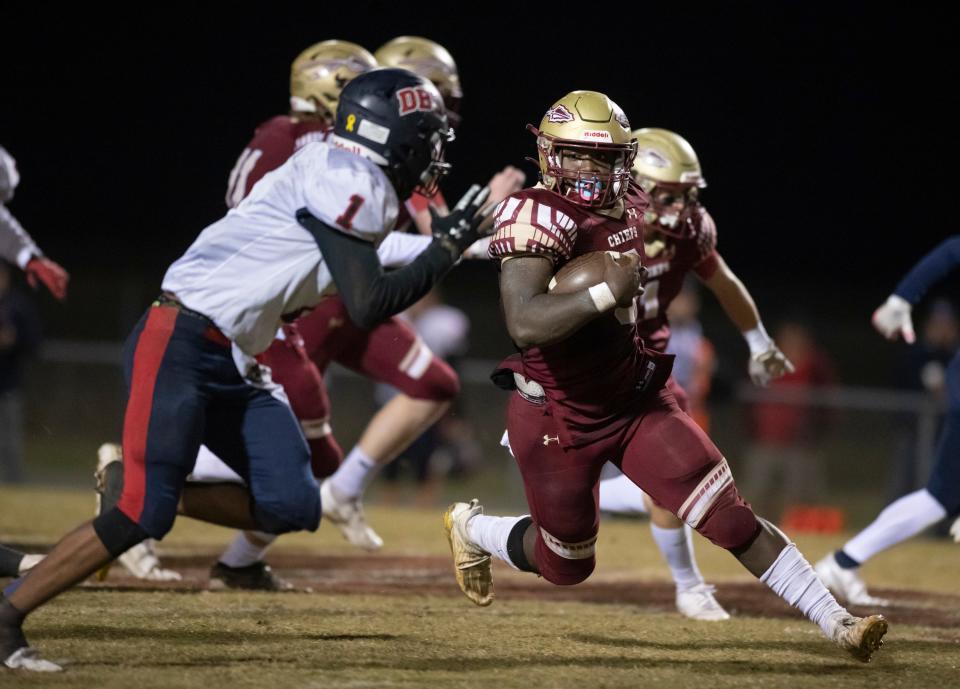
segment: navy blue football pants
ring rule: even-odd
[[[942,505],[950,516],[960,515],[960,351],[949,363],[947,370],[948,411],[936,453],[934,466],[926,488]]]
[[[229,341],[205,318],[168,307],[151,306],[128,339],[124,351],[124,370],[129,394],[123,430],[124,486],[118,508],[152,538],[161,538],[172,528],[185,479],[192,470],[201,444],[206,445],[244,479],[251,493],[251,512],[260,530],[276,534],[299,530],[316,530],[321,515],[318,488],[311,471],[309,449],[290,407],[283,401],[243,381],[234,362]]]

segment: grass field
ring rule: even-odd
[[[885,647],[870,666],[851,661],[820,636],[819,631],[745,574],[731,556],[697,539],[701,568],[736,619],[723,623],[694,623],[674,613],[668,576],[643,522],[612,520],[602,524],[597,573],[584,585],[563,589],[501,567],[495,571],[498,599],[489,609],[475,608],[458,592],[451,573],[438,510],[369,509],[370,518],[387,543],[383,553],[369,557],[348,547],[334,530],[323,525],[319,533],[281,539],[271,557],[277,571],[297,584],[297,593],[261,594],[205,591],[206,569],[229,535],[223,530],[182,519],[161,548],[168,563],[184,571],[185,580],[175,586],[149,588],[115,571],[104,585],[87,585],[59,599],[28,619],[27,634],[50,658],[65,661],[67,673],[37,677],[0,670],[0,687],[458,687],[868,687],[960,687],[960,597],[957,593],[960,548],[944,541],[914,540],[879,556],[864,571],[877,593],[892,598],[895,605],[883,611],[892,623]],[[89,515],[93,496],[87,492],[0,488],[0,541],[44,546]],[[817,559],[842,539],[807,536],[797,542],[810,559]]]

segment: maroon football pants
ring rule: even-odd
[[[725,459],[706,434],[679,408],[671,391],[665,387],[658,392],[623,431],[583,448],[562,448],[556,422],[546,405],[533,404],[514,392],[508,405],[507,426],[510,447],[518,463],[537,536],[536,561],[541,575],[552,583],[564,585],[580,583],[592,573],[595,565],[595,545],[599,526],[598,491],[599,474],[606,460],[614,463],[656,503],[675,514],[715,544],[728,549],[745,545],[756,533],[757,521],[751,509],[739,494]]]
[[[459,393],[459,379],[451,367],[436,356],[406,323],[395,316],[370,330],[361,330],[350,321],[342,300],[338,297],[329,297],[297,321],[295,328],[287,328],[288,341],[275,341],[260,360],[271,367],[274,379],[283,385],[295,414],[300,421],[309,445],[314,476],[319,479],[333,475],[342,460],[343,453],[330,427],[330,402],[322,374],[333,360],[365,377],[388,384],[414,399],[445,401],[453,399]]]

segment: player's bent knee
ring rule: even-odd
[[[954,517],[960,515],[960,487],[955,480],[949,481],[940,480],[939,476],[935,474],[930,480],[926,488],[927,491],[933,499],[941,505],[946,513],[947,517]]]
[[[134,546],[150,537],[161,538],[169,529],[158,535],[148,534],[141,525],[131,519],[119,509],[115,507],[96,517],[92,523],[95,532],[106,549],[114,559],[118,557]],[[173,520],[171,517],[170,523],[171,527]]]
[[[729,550],[736,550],[744,547],[754,540],[758,532],[758,520],[750,507],[744,504],[729,504],[720,507],[703,520],[696,530],[706,538],[719,547]]]
[[[414,399],[429,400],[440,402],[448,402],[457,397],[460,391],[460,381],[455,371],[445,362],[435,356],[430,365],[422,376],[414,381],[408,390],[403,391]]]
[[[708,465],[708,469],[698,484],[683,502],[677,512],[677,516],[692,528],[716,545],[729,550],[742,547],[755,537],[758,529],[758,521],[750,506],[745,503],[738,491],[726,459],[720,456],[719,461]]]
[[[320,521],[320,504],[319,491],[315,483],[311,487],[305,485],[301,490],[291,491],[284,500],[256,500],[253,509],[253,515],[259,530],[273,534],[281,534],[296,531],[316,531]]]
[[[594,571],[596,563],[595,551],[597,535],[583,541],[572,543],[554,537],[540,526],[537,542],[536,553],[537,567],[541,575],[548,581],[556,585],[576,585],[586,580]]]

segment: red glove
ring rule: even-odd
[[[60,265],[49,259],[40,257],[33,257],[27,264],[25,269],[27,280],[31,287],[36,289],[39,281],[43,283],[47,288],[58,300],[62,300],[66,297],[69,275]]]

